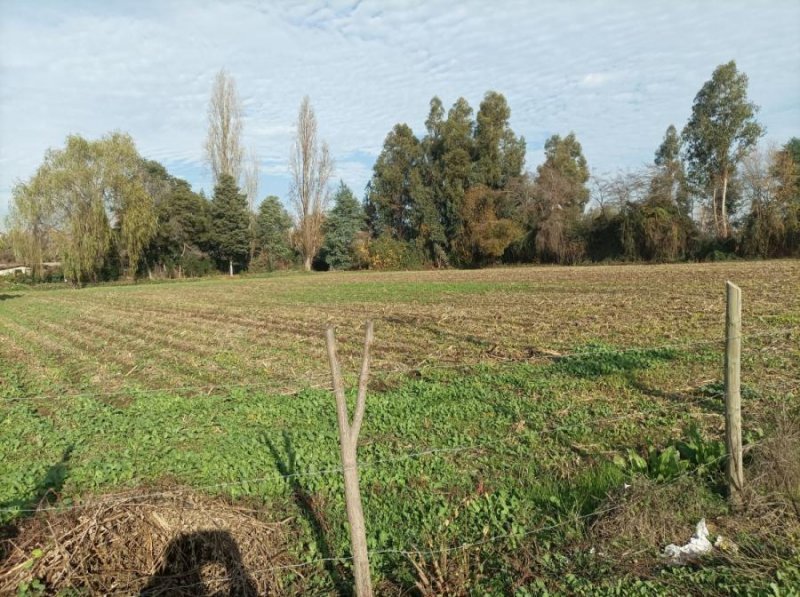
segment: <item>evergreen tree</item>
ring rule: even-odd
[[[656,152],[654,162],[657,169],[656,175],[653,177],[652,194],[667,198],[678,207],[682,215],[690,217],[692,209],[684,165],[680,155],[680,138],[675,127],[671,124],[667,129],[663,140]]]
[[[537,174],[534,182],[537,208],[535,239],[536,251],[541,258],[555,260],[559,262],[570,262],[580,259],[583,253],[582,240],[577,230],[580,218],[591,193],[586,185],[589,178],[589,169],[580,144],[577,140],[573,132],[563,138],[558,135],[551,136],[545,143],[545,162],[537,168]]]
[[[331,269],[349,269],[355,266],[354,251],[354,243],[358,234],[365,229],[366,216],[363,208],[350,189],[341,181],[339,187],[334,196],[334,206],[328,216],[324,225],[324,232],[323,253],[325,261]]]
[[[368,187],[368,202],[377,217],[378,225],[382,232],[387,232],[398,240],[412,240],[415,236],[414,220],[413,213],[416,201],[424,189],[421,166],[422,155],[421,146],[410,127],[404,124],[397,124],[385,139],[383,148],[373,168],[373,175]]]
[[[186,181],[170,177],[170,190],[156,202],[157,224],[156,234],[146,252],[148,268],[159,267],[163,270],[176,267],[178,276],[202,273],[199,271],[186,271],[188,266],[196,266],[201,262],[205,262],[205,253],[210,247],[210,206],[205,197],[192,191],[190,186]]]
[[[444,175],[443,168],[444,136],[444,106],[437,96],[431,99],[429,115],[425,122],[427,133],[422,142],[421,176],[424,192],[419,193],[416,210],[416,223],[419,243],[433,259],[437,265],[445,265],[448,261],[446,251],[448,242],[443,223],[443,214],[439,211],[442,204]]]
[[[537,168],[537,180],[543,193],[549,194],[549,198],[562,209],[578,214],[582,212],[591,194],[586,184],[589,179],[589,170],[587,162],[582,152],[582,148],[575,135],[572,131],[564,139],[557,134],[550,137],[545,143],[545,162]]]
[[[240,192],[235,180],[231,175],[222,173],[219,178],[219,182],[215,187],[210,211],[211,215],[211,221],[212,243],[215,255],[220,262],[227,263],[230,276],[234,271],[234,263],[242,268],[246,266],[249,253],[249,222],[248,205],[246,196]]]
[[[747,98],[748,79],[746,74],[738,72],[734,61],[716,67],[711,79],[704,84],[694,99],[691,118],[683,130],[683,137],[689,170],[698,189],[708,194],[716,233],[720,238],[726,238],[730,235],[729,214],[734,208],[729,191],[737,166],[745,155],[751,151],[763,133],[763,129],[754,117],[759,108]]]
[[[467,266],[481,266],[497,261],[511,244],[520,240],[524,232],[518,224],[509,218],[504,217],[504,198],[501,191],[491,189],[484,185],[475,185],[466,192],[462,208],[462,216],[463,226],[459,236],[454,239],[454,252],[459,264]]]
[[[435,198],[447,239],[452,242],[460,233],[462,224],[461,219],[464,195],[471,183],[473,171],[474,137],[473,139],[474,123],[472,116],[472,109],[464,98],[459,98],[449,110],[447,119],[443,125],[442,138],[443,153],[441,158],[442,184],[441,194]]]
[[[511,111],[504,96],[494,91],[486,93],[478,111],[475,132],[475,182],[496,189],[504,188],[510,178],[521,176],[524,161],[525,147],[524,138],[517,138],[509,125]]]
[[[291,217],[276,196],[269,196],[260,203],[255,223],[256,239],[256,246],[258,253],[257,259],[265,263],[268,270],[271,271],[282,265],[286,265],[291,262],[293,255],[290,239],[290,235],[293,223]]]
[[[796,164],[800,165],[800,138],[796,137],[792,137],[784,146],[783,149],[790,157],[794,162]],[[800,186],[800,181],[798,181],[798,186]]]

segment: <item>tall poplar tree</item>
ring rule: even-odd
[[[204,148],[206,160],[212,172],[216,184],[223,174],[230,174],[238,184],[241,171],[244,152],[242,141],[242,105],[236,89],[235,80],[222,68],[216,75],[214,81],[208,107],[208,130]]]
[[[299,250],[303,257],[304,269],[310,271],[314,259],[322,244],[322,226],[329,195],[328,183],[333,170],[333,162],[330,155],[327,143],[319,140],[317,119],[309,98],[305,96],[301,103],[296,126],[295,137],[290,159],[290,170],[291,178],[290,195],[295,206],[297,221],[297,241]]]

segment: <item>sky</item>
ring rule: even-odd
[[[162,162],[170,172],[211,193],[211,175],[203,159],[209,93],[215,73],[223,67],[234,77],[244,106],[244,144],[254,149],[260,159],[260,196],[275,194],[286,199],[289,184],[288,159],[299,103],[308,94],[317,115],[321,137],[329,143],[336,165],[335,175],[361,196],[386,135],[396,123],[405,122],[422,135],[431,97],[438,95],[448,108],[461,95],[477,110],[485,91],[496,90],[506,95],[512,111],[511,127],[527,139],[527,168],[533,170],[542,160],[543,143],[551,134],[575,132],[594,173],[603,174],[648,164],[669,123],[681,128],[687,120],[695,94],[717,65],[734,59],[750,79],[749,97],[761,107],[758,117],[767,130],[765,142],[783,143],[800,132],[800,1],[596,1],[544,2],[501,0],[383,0],[282,2],[177,0],[35,1],[0,0],[0,220],[6,215],[14,183],[32,176],[48,148],[61,146],[69,133],[95,138],[115,129],[131,133],[142,156]]]

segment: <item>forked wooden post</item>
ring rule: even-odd
[[[373,323],[367,320],[364,352],[354,415],[351,423],[349,419],[343,380],[337,355],[335,335],[333,326],[329,325],[326,332],[327,350],[331,368],[336,405],[345,489],[346,510],[350,527],[351,543],[354,563],[355,589],[356,597],[373,597],[368,557],[364,519],[360,495],[357,465],[357,442],[365,411],[366,395],[370,364],[370,349],[373,339]]]
[[[726,348],[724,381],[725,385],[726,432],[727,464],[727,473],[730,503],[735,508],[741,507],[743,499],[744,480],[742,456],[741,394],[740,389],[741,354],[741,318],[742,308],[740,288],[729,281],[726,284],[727,298],[726,321]]]

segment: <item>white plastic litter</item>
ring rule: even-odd
[[[688,543],[682,546],[671,544],[664,548],[663,557],[669,559],[671,564],[682,565],[692,562],[711,551],[713,549],[713,545],[709,539],[709,533],[704,517],[698,523],[694,534]],[[721,536],[716,539],[716,544],[719,545],[722,539]]]

